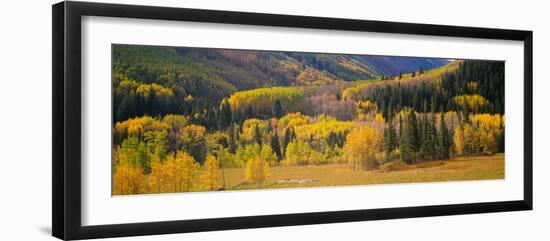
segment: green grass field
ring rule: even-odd
[[[270,168],[271,176],[267,179],[262,188],[266,189],[277,188],[311,187],[328,186],[357,185],[380,184],[405,183],[433,182],[475,180],[504,179],[504,154],[496,154],[491,156],[483,156],[461,157],[449,160],[425,162],[411,166],[404,170],[387,172],[377,171],[368,171],[358,170],[354,171],[346,165],[296,166],[283,166]],[[225,169],[226,190],[236,190],[257,189],[257,185],[243,182],[244,178],[244,174],[243,169]]]

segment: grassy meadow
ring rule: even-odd
[[[291,188],[357,185],[388,184],[434,182],[460,181],[477,180],[491,180],[504,178],[504,153],[499,153],[488,156],[479,156],[459,157],[447,160],[425,162],[413,165],[403,167],[397,170],[386,170],[354,171],[349,168],[347,164],[336,164],[312,166],[284,166],[272,167],[270,170],[270,175],[263,184],[262,189]],[[225,179],[225,190],[241,190],[258,189],[257,184],[245,181],[245,175],[241,168],[229,168],[224,171]],[[209,191],[198,186],[191,191]],[[196,178],[193,182],[200,183],[200,178]]]
[[[504,179],[504,154],[496,154],[491,156],[484,156],[462,157],[448,160],[427,162],[406,167],[402,170],[390,171],[373,170],[369,171],[353,171],[345,164],[339,164],[315,166],[275,167],[271,169],[271,175],[264,184],[264,188],[286,188],[309,187],[355,185],[386,184],[456,181]],[[243,184],[243,173],[238,170],[227,170],[226,174],[228,190],[253,189],[253,184]]]

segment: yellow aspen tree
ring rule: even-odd
[[[191,155],[184,151],[178,151],[175,156],[173,160],[174,164],[174,171],[176,175],[176,183],[177,191],[182,192],[188,192],[192,189],[194,185],[193,181],[196,177],[200,168],[200,164],[197,162],[195,160]]]
[[[345,156],[348,160],[348,162],[352,168],[354,170],[359,167],[368,169],[372,169],[378,167],[378,162],[376,159],[378,153],[382,151],[382,147],[383,141],[382,134],[377,130],[373,128],[369,127],[361,127],[355,129],[349,133],[346,139],[346,143],[344,146],[344,150]]]
[[[263,183],[265,182],[266,178],[270,176],[269,165],[267,161],[260,155],[256,155],[248,160],[246,165],[245,172],[245,181],[257,183],[258,188],[262,188]]]
[[[163,163],[156,161],[151,164],[151,173],[149,176],[149,185],[151,192],[157,193],[180,192],[189,192],[194,185],[193,181],[196,177],[199,170],[200,166],[194,159],[193,157],[186,152],[182,151],[179,151],[175,154],[169,155]]]
[[[455,150],[456,155],[462,155],[464,151],[464,135],[462,127],[460,125],[455,127],[454,132],[453,139]]]
[[[205,169],[202,176],[202,183],[203,187],[211,191],[215,190],[220,187],[219,186],[220,175],[219,164],[218,160],[217,160],[214,156],[211,155],[207,156],[206,161],[204,165],[204,169]]]
[[[150,173],[148,178],[149,188],[152,193],[164,193],[169,192],[170,180],[170,174],[166,164],[158,161],[156,161],[151,164],[151,173]]]
[[[502,135],[503,131],[503,126],[502,121],[504,117],[499,114],[477,114],[472,116],[472,122],[476,124],[477,128],[477,135],[479,136],[479,140],[481,151],[485,154],[490,154],[494,153],[498,151],[497,138]]]
[[[496,152],[497,150],[497,145],[495,137],[493,132],[491,131],[481,131],[480,136],[480,140],[481,146],[483,150],[484,154],[492,154]]]
[[[145,192],[143,183],[144,179],[143,173],[140,168],[135,166],[128,163],[120,163],[116,168],[115,172],[113,175],[113,195],[122,195],[137,194]]]
[[[463,154],[472,154],[477,153],[480,148],[479,135],[479,133],[475,130],[473,126],[468,124],[463,125],[464,141],[464,149]]]

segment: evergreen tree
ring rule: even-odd
[[[236,124],[231,124],[230,127],[229,132],[228,147],[230,152],[234,154],[237,148],[238,144],[237,136],[238,130]]]
[[[255,125],[254,132],[254,140],[255,140],[257,144],[261,146],[262,144],[262,138],[259,127],[257,126],[259,125]]]
[[[334,148],[337,144],[338,141],[337,138],[336,134],[334,132],[330,132],[329,135],[327,143],[328,143],[331,148]]]
[[[343,148],[346,141],[346,137],[345,133],[341,132],[339,132],[337,136],[338,138],[337,137],[338,142],[337,143],[338,147]]]
[[[217,126],[217,111],[215,107],[212,107],[212,109],[208,111],[206,111],[206,119],[204,125],[209,129],[215,129]]]
[[[282,110],[281,103],[279,100],[277,100],[274,102],[274,106],[273,113],[276,118],[281,118],[282,114]]]
[[[421,146],[420,148],[420,152],[424,159],[425,157],[426,159],[426,155],[428,148],[429,150],[428,144],[429,146],[428,135],[428,121],[426,117],[427,113],[427,103],[426,99],[423,99],[422,103],[423,107],[423,113],[421,116],[420,127],[419,129]]]
[[[271,148],[275,153],[279,161],[282,160],[282,155],[281,150],[278,133],[277,132],[277,128],[274,128],[273,134],[271,140]]]
[[[431,113],[432,117],[431,120],[428,120],[427,125],[427,141],[426,139],[427,145],[427,151],[426,149],[428,156],[432,159],[436,159],[437,157],[437,130],[435,124],[436,120],[435,115],[435,113]]]
[[[282,145],[282,154],[285,155],[286,155],[286,149],[288,145],[292,140],[293,139],[292,134],[292,129],[293,128],[289,127],[285,129]]]
[[[225,129],[231,125],[232,121],[232,113],[231,108],[229,102],[225,97],[220,104],[218,113],[218,117],[219,121],[218,122],[220,129]]]
[[[400,141],[403,135],[403,123],[401,114],[399,114],[399,139]]]
[[[385,151],[388,156],[392,153],[395,148],[397,144],[397,137],[395,132],[395,128],[392,120],[390,116],[386,125],[386,127],[384,131],[384,145]]]
[[[451,142],[448,129],[447,128],[443,111],[442,111],[440,115],[440,128],[438,142],[439,150],[440,154],[440,158],[447,159],[451,156],[449,154],[451,146]]]
[[[415,162],[416,158],[416,153],[420,147],[417,147],[418,143],[418,134],[416,116],[415,112],[411,109],[407,116],[407,123],[406,127],[402,132],[400,140],[400,153],[402,161],[407,162],[405,163],[411,164]]]
[[[400,156],[401,160],[409,164],[412,164],[413,160],[414,147],[413,147],[410,142],[409,137],[407,130],[401,129],[401,134],[399,142],[400,154]],[[403,124],[402,127],[404,127]]]
[[[408,137],[414,152],[418,152],[420,150],[420,146],[421,144],[419,139],[418,126],[415,110],[411,109],[408,116],[408,129],[407,127]]]

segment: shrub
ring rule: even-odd
[[[409,166],[404,162],[400,160],[396,160],[384,164],[380,167],[380,171],[383,172],[385,172],[400,171],[409,169]]]

